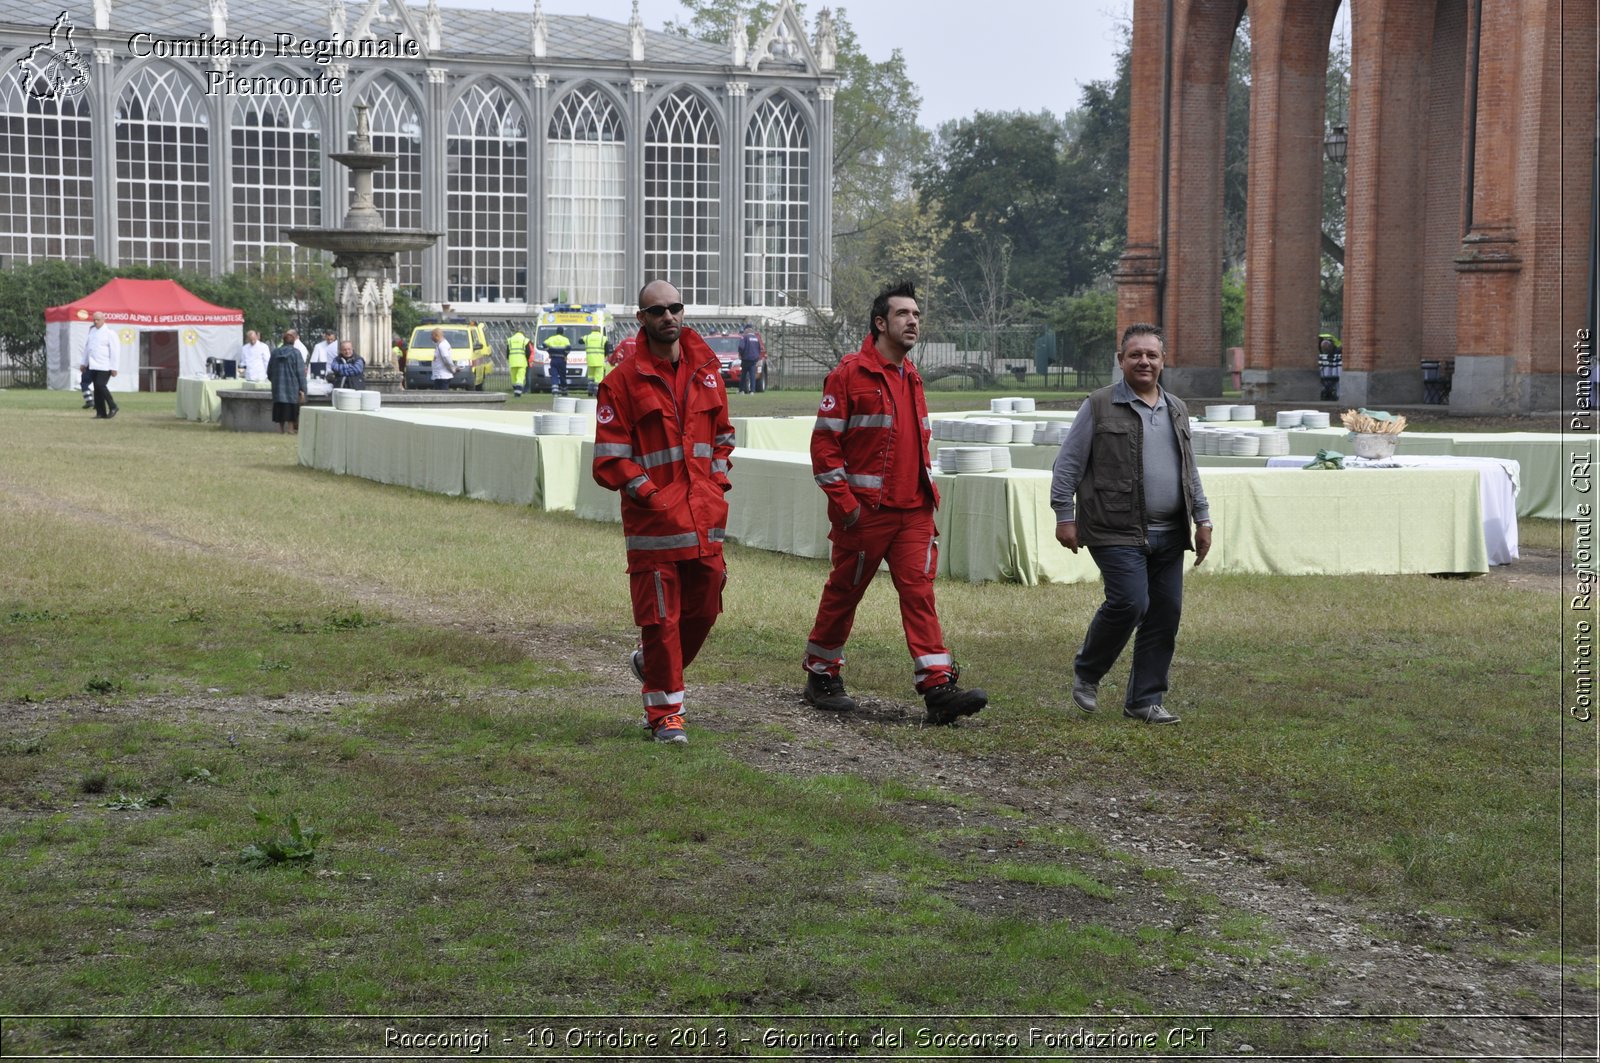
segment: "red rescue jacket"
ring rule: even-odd
[[[643,342],[599,384],[593,477],[599,485],[619,492],[629,568],[721,553],[728,511],[724,493],[731,488],[729,475],[734,438],[718,357],[696,333],[685,328],[679,333],[680,357],[694,367],[685,409],[673,391],[674,368],[653,356]]]
[[[903,364],[916,415],[916,424],[897,422],[890,392],[889,368],[869,334],[860,351],[843,358],[826,379],[811,442],[814,478],[827,494],[830,520],[836,523],[863,504],[876,508],[883,503],[885,480],[895,469],[890,457],[895,447],[912,446],[918,449],[917,475],[925,482],[936,508],[940,497],[933,482],[928,449],[931,432],[921,378],[909,359]]]

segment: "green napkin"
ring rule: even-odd
[[[1342,469],[1344,456],[1339,452],[1327,449],[1319,449],[1314,459],[1302,468],[1307,469]]]

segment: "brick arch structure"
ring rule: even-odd
[[[1353,0],[1342,401],[1351,404],[1399,404],[1421,400],[1420,358],[1456,358],[1452,408],[1481,412],[1559,408],[1573,392],[1567,348],[1584,316],[1595,116],[1596,29],[1591,0]],[[1228,46],[1244,4],[1231,0],[1134,0],[1128,246],[1117,269],[1119,329],[1136,320],[1160,321],[1169,338],[1169,385],[1184,394],[1219,394],[1221,151]],[[1247,255],[1246,389],[1263,400],[1314,400],[1323,98],[1328,45],[1338,0],[1251,0],[1252,82]]]

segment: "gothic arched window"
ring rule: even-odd
[[[212,269],[209,124],[198,86],[174,67],[151,65],[140,70],[120,93],[115,132],[118,258],[122,265],[162,264],[209,273]]]
[[[809,207],[810,160],[809,133],[799,110],[786,95],[767,98],[754,112],[746,136],[745,189],[746,211],[744,250],[745,260],[745,298],[750,304],[769,306],[788,305],[797,296],[808,295],[810,236]]]
[[[549,124],[547,146],[546,295],[564,295],[569,301],[617,303],[624,302],[624,227],[625,205],[624,150],[621,119],[615,108],[597,88],[570,92],[559,104]]]
[[[422,127],[413,98],[389,75],[372,82],[363,96],[368,106],[368,120],[374,153],[398,155],[394,164],[374,172],[374,204],[387,226],[408,229],[422,229]],[[414,299],[421,299],[422,252],[402,252],[397,257],[397,285]],[[353,113],[348,122],[348,144],[353,150],[356,124]]]
[[[646,278],[670,279],[688,304],[719,304],[719,255],[721,188],[720,140],[713,114],[701,96],[682,88],[663,101],[648,122],[644,147],[644,262]]]
[[[89,100],[85,94],[58,99],[39,99],[48,86],[41,78],[34,91],[25,92],[19,77],[0,77],[0,254],[7,262],[52,259],[83,261],[93,257],[92,147]]]
[[[450,114],[447,153],[447,300],[452,302],[525,301],[528,224],[527,190],[528,160],[527,123],[522,109],[501,86],[478,84],[469,89],[455,105]]]
[[[238,268],[265,268],[281,262],[292,269],[314,258],[317,253],[298,246],[280,234],[283,229],[316,227],[322,225],[322,130],[315,106],[302,97],[285,96],[265,98],[241,96],[235,106],[230,135],[231,143],[234,261]]]

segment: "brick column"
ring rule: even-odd
[[[1247,230],[1247,281],[1244,388],[1252,397],[1274,401],[1316,400],[1321,390],[1316,365],[1320,277],[1324,101],[1329,40],[1339,0],[1255,0],[1251,5],[1252,69]]]
[[[1216,395],[1221,393],[1221,267],[1223,216],[1223,159],[1229,55],[1240,8],[1234,0],[1175,0],[1168,190],[1166,276],[1162,319],[1169,362],[1162,383],[1182,395]]]
[[[1114,272],[1117,289],[1117,334],[1136,322],[1161,323],[1162,247],[1162,212],[1166,162],[1163,147],[1165,105],[1164,82],[1166,67],[1166,0],[1134,0],[1131,55],[1132,73],[1130,113],[1127,244]]]
[[[1421,402],[1422,392],[1419,359],[1423,348],[1422,321],[1423,174],[1428,80],[1427,56],[1433,29],[1434,0],[1375,0],[1353,7],[1352,82],[1349,137],[1344,347],[1341,402],[1354,406]]]

